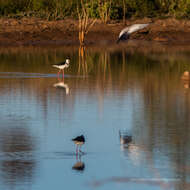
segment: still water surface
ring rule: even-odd
[[[75,189],[79,190],[92,189],[104,190],[111,189],[157,190],[166,189],[184,190],[190,188],[190,105],[189,83],[180,80],[182,73],[190,68],[189,63],[190,56],[189,52],[178,52],[146,53],[123,50],[100,51],[91,49],[81,53],[75,48],[65,49],[21,49],[1,50],[0,57],[0,189],[29,190]],[[64,80],[56,76],[57,70],[50,65],[63,61],[66,57],[71,57],[71,65],[65,72]],[[82,134],[86,137],[86,142],[82,149],[84,153],[77,157],[75,153],[75,146],[71,140],[74,137]],[[120,145],[119,130],[131,134],[133,139],[128,147]],[[76,170],[77,165],[80,165],[81,170]]]

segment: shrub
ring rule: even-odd
[[[106,9],[105,12],[108,11],[108,16],[112,19],[122,19],[124,14],[123,7],[123,2],[125,2],[126,11],[125,14],[126,17],[148,17],[169,15],[170,16],[190,18],[190,0],[82,0],[84,2],[88,2],[89,6],[89,16],[93,18],[102,18],[103,11]],[[0,16],[16,15],[18,14],[22,15],[24,13],[28,13],[28,12],[32,13],[32,16],[47,16],[53,19],[63,18],[67,16],[77,18],[77,6],[81,4],[81,0],[4,0],[0,0]],[[102,8],[100,8],[100,4],[102,4]]]

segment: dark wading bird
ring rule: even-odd
[[[148,26],[150,24],[134,24],[125,28],[120,32],[119,37],[117,41],[118,44],[120,41],[128,40],[130,36],[131,33],[132,35],[132,33],[144,28]]]
[[[51,65],[54,67],[59,69],[58,74],[58,78],[60,73],[62,70],[63,78],[64,76],[64,69],[69,67],[70,61],[70,59],[66,59],[65,62],[62,62],[57,64]]]
[[[78,154],[78,152],[82,152],[81,149],[82,145],[85,143],[85,139],[83,135],[79,136],[75,137],[77,138],[72,139],[72,142],[73,140],[76,145],[76,154]],[[79,145],[79,150],[78,148]]]

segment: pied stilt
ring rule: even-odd
[[[65,62],[62,62],[57,64],[51,65],[54,67],[59,69],[58,74],[58,78],[60,73],[62,70],[63,78],[64,76],[64,69],[69,67],[70,61],[70,59],[66,59]]]
[[[76,152],[78,155],[78,150],[79,152],[83,152],[81,150],[81,146],[85,143],[85,139],[83,135],[79,136],[75,137],[77,138],[72,139],[72,142],[73,140],[76,145]],[[79,150],[78,148],[79,145]]]

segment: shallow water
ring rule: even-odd
[[[7,49],[0,52],[0,189],[28,190],[75,189],[81,190],[90,189],[124,189],[145,190],[176,189],[182,190],[190,188],[190,130],[189,126],[190,114],[190,100],[189,81],[181,81],[181,74],[186,70],[190,70],[189,61],[189,52],[181,52],[141,53],[136,51],[118,50],[103,50],[99,51],[91,49],[82,50],[61,48],[55,49],[21,49]],[[64,79],[57,77],[57,70],[50,66],[68,57],[71,57],[71,65],[65,72]],[[83,153],[78,157],[75,152],[75,146],[71,140],[74,136],[85,134],[86,142],[82,149]],[[119,131],[132,135],[132,141],[128,146],[120,145]]]

